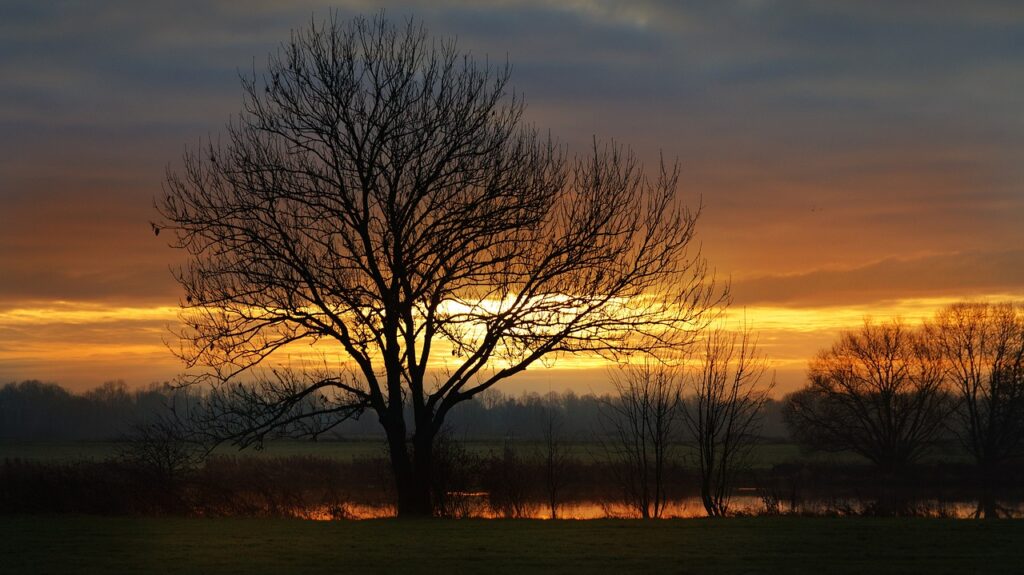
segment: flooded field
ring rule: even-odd
[[[789,503],[777,505],[758,496],[743,495],[732,498],[729,513],[736,516],[778,516],[783,515],[812,516],[889,516],[973,519],[984,518],[986,509],[976,500],[952,500],[930,499],[900,502],[900,509],[885,509],[886,503],[878,500],[849,498],[808,500],[794,505]],[[490,504],[486,493],[459,494],[460,501],[454,506],[454,517],[486,519],[552,519],[551,509],[541,502],[532,502],[512,512],[508,509],[496,508]],[[387,504],[344,503],[329,505],[317,505],[295,508],[292,517],[320,521],[380,519],[396,516],[395,506]],[[640,518],[641,514],[636,508],[621,502],[583,501],[566,501],[558,506],[555,518],[572,520],[627,519]],[[699,497],[690,497],[667,501],[660,515],[662,519],[701,518],[708,516]],[[1024,518],[1024,501],[999,500],[995,504],[999,517]]]
[[[117,444],[0,444],[0,514],[28,513],[197,516],[202,517],[285,517],[315,520],[355,520],[395,516],[394,493],[389,466],[378,442],[283,442],[269,445],[265,451],[230,455],[215,454],[196,466],[165,470],[116,457]],[[760,445],[756,464],[738,476],[728,507],[729,516],[877,516],[970,518],[983,517],[1024,517],[1023,470],[1009,469],[989,490],[981,489],[974,468],[955,459],[916,466],[898,477],[886,476],[863,462],[845,457],[803,458],[791,444]],[[555,471],[547,470],[529,442],[511,448],[490,442],[469,443],[433,491],[440,516],[464,518],[596,519],[641,517],[641,512],[622,481],[624,468],[614,460],[596,455],[594,443],[573,443],[569,458]],[[696,470],[684,460],[666,466],[663,491],[667,496],[654,515],[665,518],[695,518],[707,515],[698,490],[700,480]],[[546,472],[556,473],[559,485],[552,513],[550,485],[544,484]]]

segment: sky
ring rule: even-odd
[[[418,17],[434,35],[456,37],[462,50],[512,65],[512,85],[527,98],[526,118],[577,150],[597,137],[628,144],[651,165],[662,155],[680,160],[680,191],[691,205],[704,204],[697,237],[716,274],[732,281],[733,314],[752,324],[785,392],[802,385],[807,359],[865,316],[914,320],[951,301],[1024,299],[1024,6],[1012,1],[910,2],[723,0],[704,2],[563,0],[559,1],[305,2],[132,1],[50,2],[0,0],[0,382],[36,378],[82,390],[116,378],[137,386],[170,379],[182,369],[168,350],[181,291],[168,270],[183,257],[150,231],[154,198],[186,148],[218,133],[241,105],[240,73],[263,69],[267,55],[295,29],[330,13]],[[506,389],[602,391],[608,375],[603,367],[561,359],[553,369],[531,369]]]

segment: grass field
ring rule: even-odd
[[[359,441],[284,441],[268,442],[263,450],[247,449],[241,452],[236,448],[229,446],[221,446],[214,452],[223,455],[236,455],[258,457],[299,456],[315,456],[348,460],[354,458],[383,456],[385,452],[384,441],[361,440]],[[121,444],[111,441],[0,441],[0,460],[7,458],[16,458],[55,462],[66,462],[84,460],[100,461],[115,456]]]
[[[350,441],[279,441],[267,443],[263,450],[248,449],[240,452],[231,446],[222,446],[216,450],[216,454],[260,457],[297,456],[315,456],[347,460],[366,457],[384,457],[386,453],[383,441],[371,440],[354,440]],[[118,451],[118,444],[114,442],[96,442],[80,441],[46,442],[0,441],[0,461],[6,458],[17,458],[51,462],[64,462],[84,460],[98,461],[114,456]],[[752,468],[769,468],[778,463],[801,461],[837,461],[845,463],[855,463],[864,461],[853,454],[836,455],[822,454],[810,456],[802,453],[796,445],[785,443],[767,443],[758,446],[753,453]],[[583,461],[590,461],[607,457],[599,442],[574,442],[565,445],[571,455]],[[466,441],[461,444],[469,451],[478,455],[501,454],[503,447],[502,441]],[[518,453],[527,458],[540,453],[542,447],[538,442],[520,441],[513,444]],[[680,456],[686,452],[684,447],[676,453]]]
[[[633,520],[565,521],[493,520],[316,522],[293,520],[183,519],[149,519],[41,516],[0,518],[0,573],[488,573],[774,573],[1019,573],[1024,565],[1024,521],[965,521],[961,520],[760,518],[717,520],[668,520],[648,522]]]

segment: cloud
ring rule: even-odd
[[[847,269],[825,269],[796,274],[763,276],[740,280],[733,284],[737,305],[771,305],[797,307],[860,305],[910,298],[941,297],[965,298],[994,294],[1024,297],[1024,249],[990,252],[967,252],[933,255],[915,258],[889,258],[866,265]]]

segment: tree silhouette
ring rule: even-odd
[[[984,471],[989,473],[1007,460],[1024,453],[1024,315],[1012,304],[957,303],[940,310],[927,326],[928,336],[946,361],[951,387],[959,400],[955,412],[959,425],[954,427],[964,445]]]
[[[564,437],[564,419],[553,406],[547,406],[543,408],[541,435],[541,444],[537,454],[540,461],[542,461],[544,490],[551,519],[557,519],[564,492],[569,482],[567,471],[571,462],[571,456]]]
[[[990,486],[1007,462],[1024,454],[1024,316],[1019,307],[1009,303],[997,304],[960,302],[941,309],[925,327],[930,342],[937,347],[945,362],[949,386],[956,399],[952,429],[978,466],[983,484],[979,505],[979,514],[994,518],[1000,513]]]
[[[679,431],[682,421],[682,377],[679,370],[664,364],[649,361],[639,364],[622,366],[611,378],[616,392],[604,404],[603,421],[608,440],[605,447],[615,464],[616,479],[626,505],[643,519],[658,518],[664,514],[668,498],[667,492],[668,470],[677,447]]]
[[[944,373],[941,356],[919,333],[897,321],[877,324],[866,322],[860,330],[843,333],[832,347],[819,353],[809,366],[809,385],[789,397],[785,410],[786,421],[795,440],[803,445],[830,451],[848,450],[860,454],[887,472],[896,472],[919,459],[937,438],[951,407],[948,395],[944,390]]]
[[[759,354],[756,337],[745,324],[737,334],[720,329],[713,330],[705,339],[699,362],[686,383],[690,394],[682,404],[683,418],[695,448],[701,480],[700,495],[707,515],[715,517],[728,515],[732,490],[738,473],[748,465],[750,456],[761,431],[765,404],[774,386],[774,376],[762,385],[768,366],[767,358]]]
[[[269,60],[267,72],[243,78],[244,106],[222,138],[185,153],[183,169],[169,170],[156,224],[190,257],[175,275],[184,289],[180,354],[188,369],[180,384],[210,386],[208,408],[197,421],[211,438],[249,446],[277,434],[318,435],[343,419],[370,409],[386,431],[401,516],[432,514],[430,481],[433,441],[451,408],[544,359],[585,352],[612,358],[676,346],[702,326],[723,293],[710,282],[704,260],[691,245],[699,211],[686,208],[676,197],[677,167],[662,165],[656,177],[648,177],[635,156],[621,145],[596,143],[578,158],[523,121],[523,100],[509,91],[509,67],[481,63],[458,51],[452,40],[433,39],[415,22],[397,26],[380,17],[344,22],[333,16],[296,33]],[[324,355],[316,368],[287,359],[300,342],[316,342]]]

